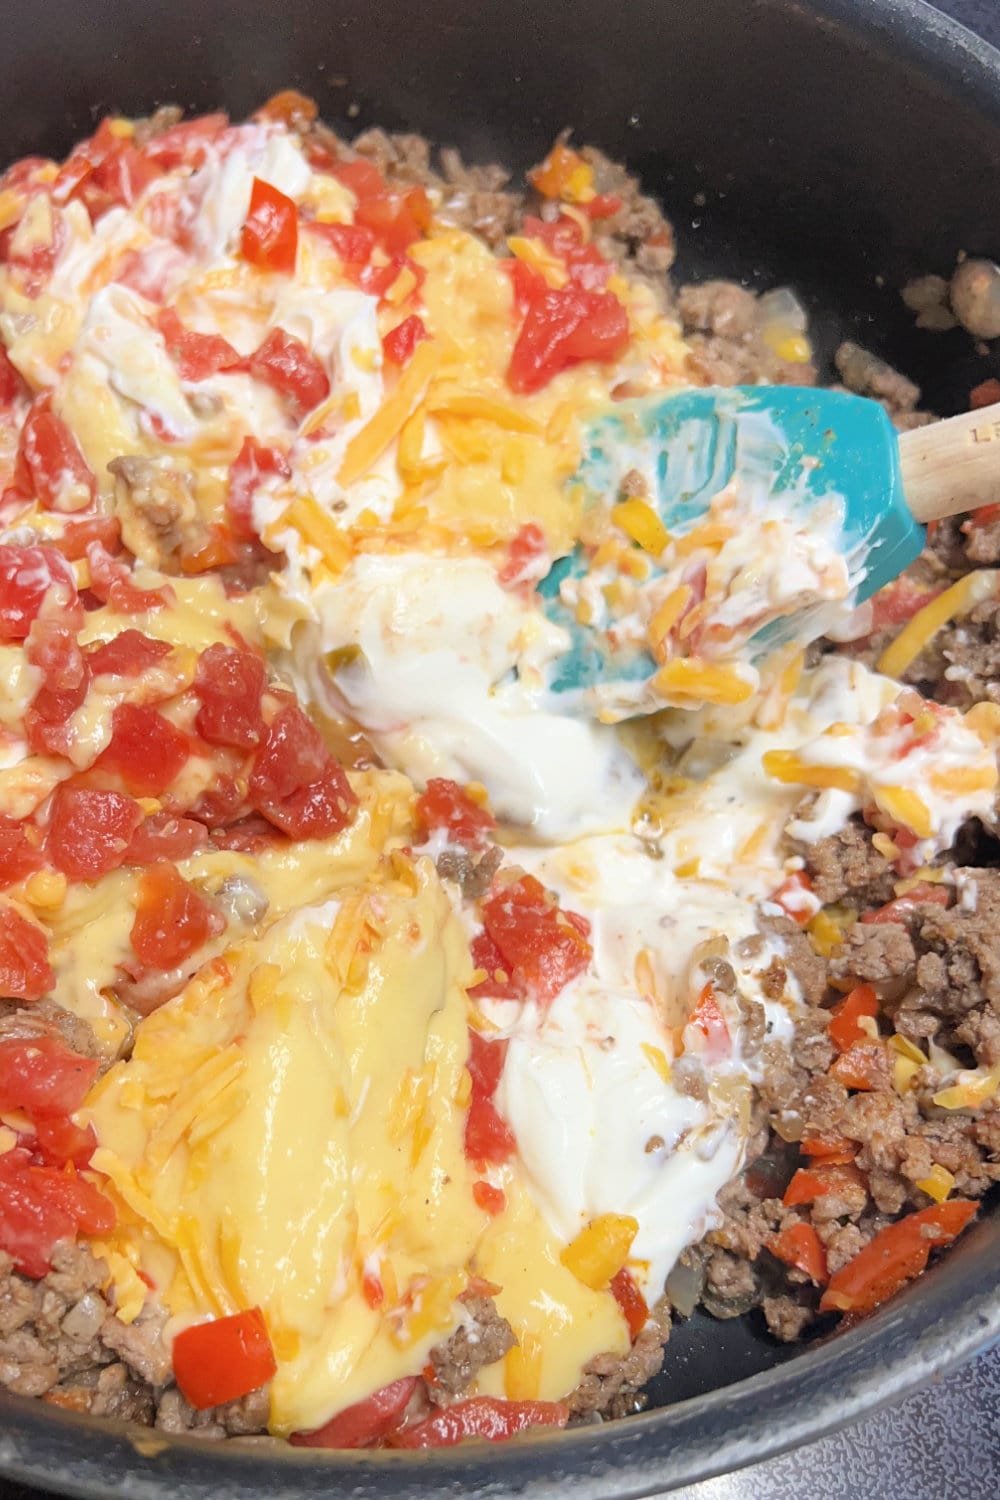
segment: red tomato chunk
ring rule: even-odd
[[[53,1120],[70,1115],[81,1105],[98,1072],[99,1062],[71,1051],[55,1037],[45,1035],[30,1040],[16,1039],[0,1041],[0,1111],[21,1110],[35,1123],[43,1119]]]
[[[5,815],[0,813],[0,889],[5,889],[25,879],[41,867],[42,858],[39,848],[29,839],[23,824]]]
[[[610,1281],[610,1289],[616,1300],[628,1326],[631,1339],[635,1340],[649,1319],[649,1308],[641,1291],[628,1269],[623,1266]]]
[[[32,624],[27,643],[28,661],[44,673],[44,681],[26,712],[24,723],[29,748],[36,754],[68,755],[72,747],[72,732],[68,721],[86,698],[90,680],[90,669],[72,630],[49,619],[38,619]]]
[[[115,1225],[115,1212],[111,1203],[96,1187],[73,1172],[35,1164],[26,1149],[16,1148],[0,1156],[0,1248],[12,1257],[16,1268],[28,1277],[41,1278],[50,1269],[52,1252],[59,1241],[75,1238],[79,1231],[89,1235],[108,1234]]]
[[[36,398],[22,428],[14,475],[14,487],[27,496],[35,496],[44,509],[71,512],[81,510],[93,503],[96,495],[96,481],[70,428],[51,409],[51,396],[47,393]]]
[[[49,962],[47,937],[43,929],[20,913],[14,906],[0,902],[0,996],[29,1001],[38,1000],[51,991],[56,980]]]
[[[410,360],[418,344],[429,336],[422,320],[418,315],[414,314],[404,319],[382,338],[383,350],[386,361],[397,366],[403,366]]]
[[[115,791],[92,790],[62,783],[53,794],[46,840],[46,851],[53,865],[71,880],[95,880],[122,864],[134,833],[142,819],[142,811],[134,800]]]
[[[200,657],[193,686],[200,703],[195,723],[198,733],[207,743],[252,750],[259,744],[266,730],[261,710],[261,698],[265,683],[265,670],[263,660],[253,652],[216,643],[209,647]]]
[[[320,1428],[312,1431],[291,1433],[288,1440],[292,1445],[333,1449],[355,1449],[376,1446],[401,1420],[417,1386],[416,1377],[408,1377],[391,1383],[368,1398],[340,1412]]]
[[[295,413],[301,416],[323,402],[330,393],[330,381],[323,366],[302,341],[280,328],[275,328],[249,358],[247,368],[253,377],[272,386],[289,404]]]
[[[476,1396],[450,1405],[421,1422],[390,1435],[390,1445],[399,1448],[435,1448],[454,1445],[468,1438],[478,1438],[493,1442],[506,1440],[537,1425],[564,1427],[569,1417],[569,1409],[561,1403],[536,1401],[509,1401],[486,1396]]]
[[[130,627],[107,642],[86,648],[91,674],[95,677],[102,674],[124,677],[138,677],[169,655],[172,648],[168,642],[152,638]]]
[[[218,335],[207,335],[186,329],[173,309],[165,308],[157,315],[156,326],[165,342],[168,353],[183,381],[198,382],[220,371],[233,368],[241,363],[241,357],[228,341]]]
[[[172,783],[189,758],[191,748],[187,737],[156,710],[148,707],[125,703],[115,708],[112,718],[112,738],[96,762],[99,768],[117,773],[128,791],[136,797],[158,796]]]
[[[249,784],[250,805],[291,838],[322,838],[340,831],[350,820],[356,799],[344,772],[326,748],[317,729],[298,705],[293,702],[284,704],[276,714],[255,757]]]
[[[165,809],[144,819],[133,835],[128,848],[125,863],[142,867],[160,860],[179,861],[195,853],[208,842],[208,830],[203,823],[186,817],[177,817]]]
[[[252,517],[252,505],[254,493],[263,479],[276,476],[287,478],[291,472],[281,450],[260,444],[252,437],[248,436],[230,470],[229,487],[226,504],[227,518],[235,536],[243,540],[254,540],[257,536]]]
[[[482,842],[486,834],[496,827],[496,820],[489,811],[478,803],[457,783],[446,778],[433,778],[428,781],[426,789],[417,800],[415,808],[415,823],[421,838],[425,839],[436,830],[444,830],[452,842],[468,845],[476,845]]]
[[[151,968],[171,970],[204,945],[211,936],[221,930],[222,920],[206,900],[183,879],[174,865],[166,861],[159,861],[144,872],[141,878],[135,919],[131,931],[131,945],[141,961]]]
[[[241,252],[243,258],[260,269],[287,274],[294,273],[296,260],[298,229],[298,212],[294,202],[272,184],[254,177],[248,216],[242,231]]]
[[[5,544],[0,548],[0,642],[25,640],[51,589],[52,603],[62,613],[76,604],[77,592],[73,574],[67,562],[54,547]]]
[[[516,1149],[516,1140],[510,1127],[493,1104],[492,1098],[502,1074],[507,1048],[506,1041],[488,1041],[470,1028],[469,1035],[470,1050],[467,1064],[472,1080],[472,1089],[465,1129],[465,1154],[470,1161],[500,1163],[510,1159]]]
[[[584,934],[547,897],[541,884],[532,876],[525,876],[514,884],[505,886],[482,905],[484,927],[499,951],[512,978],[541,1003],[549,1002],[571,980],[586,969],[591,957],[591,947]]]

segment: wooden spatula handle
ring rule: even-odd
[[[1000,503],[1000,403],[902,433],[898,441],[905,499],[915,519],[923,523],[990,504]]]

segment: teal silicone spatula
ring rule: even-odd
[[[599,591],[607,588],[595,549],[581,546],[555,564],[538,586],[548,617],[568,630],[572,645],[556,662],[549,686],[608,718],[624,718],[663,707],[663,694],[647,691],[667,657],[757,662],[788,641],[805,644],[831,628],[831,600],[796,588],[802,555],[818,545],[821,531],[847,565],[840,618],[902,572],[921,553],[926,522],[1000,500],[1000,405],[898,434],[877,402],[845,393],[788,387],[697,388],[623,403],[587,424],[583,458],[573,482],[583,487],[586,507],[603,506],[611,517],[626,495],[641,495],[671,538],[661,557],[647,547],[643,587],[646,621],[666,583],[663,567],[675,567],[684,541],[717,512],[721,495],[739,524],[728,550],[746,553],[739,588],[753,587],[763,569],[771,594],[767,608],[750,609],[745,636],[723,646],[680,628],[657,660],[632,619],[632,632],[600,605]],[[699,707],[697,692],[677,700],[685,706]],[[767,549],[784,546],[788,555],[767,558]],[[784,533],[772,523],[778,515],[787,521]]]

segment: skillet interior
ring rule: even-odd
[[[0,77],[4,159],[39,150],[60,155],[109,108],[139,115],[160,101],[244,114],[279,87],[296,86],[317,98],[324,118],[349,131],[375,122],[455,143],[471,158],[525,164],[539,157],[563,125],[630,164],[666,203],[681,242],[680,277],[726,274],[763,285],[790,280],[810,306],[823,355],[848,332],[920,380],[928,405],[942,412],[960,408],[971,385],[1000,370],[1000,356],[977,353],[966,334],[920,335],[898,300],[898,287],[916,271],[949,271],[958,250],[996,254],[1000,245],[1000,56],[913,0],[640,0],[614,7],[587,0],[554,0],[530,9],[516,0],[446,0],[430,11],[381,0],[377,10],[356,0],[264,0],[249,18],[238,0],[147,0],[140,9],[124,0],[60,1],[42,28],[31,6],[7,14]],[[697,1316],[675,1332],[651,1405],[667,1408],[613,1427],[529,1440],[512,1448],[429,1457],[321,1458],[299,1452],[277,1458],[143,1437],[141,1455],[111,1427],[0,1397],[0,1470],[78,1493],[206,1494],[330,1495],[339,1481],[354,1494],[563,1493],[570,1477],[582,1495],[627,1496],[698,1478],[801,1442],[910,1388],[1000,1333],[1000,1294],[989,1286],[1000,1257],[1000,1219],[996,1208],[942,1265],[866,1327],[795,1357],[744,1320],[723,1325]]]

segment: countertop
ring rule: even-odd
[[[771,1461],[674,1492],[672,1500],[801,1500],[806,1493],[811,1500],[982,1500],[1000,1493],[1000,1352],[1000,1346],[891,1408],[807,1447]],[[940,0],[937,6],[1000,48],[1000,0]],[[41,1494],[0,1480],[0,1500],[47,1500]]]

